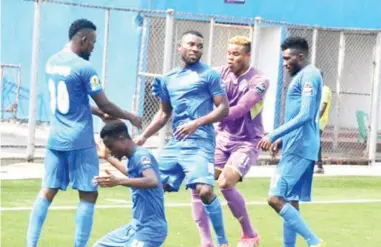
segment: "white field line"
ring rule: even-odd
[[[376,203],[381,203],[381,199],[360,199],[356,200],[331,200],[321,201],[305,202],[301,202],[301,204],[353,204]],[[96,208],[99,209],[125,208],[132,208],[131,202],[124,200],[114,200],[110,199],[109,201],[120,203],[125,203],[129,205],[97,205]],[[0,211],[30,211],[33,207],[0,207]],[[171,207],[175,208],[182,207],[190,207],[192,203],[184,203],[169,202],[165,203],[165,207]],[[78,207],[74,206],[51,206],[48,210],[74,210]],[[251,201],[246,203],[246,205],[267,205],[267,203],[263,201]],[[227,205],[224,201],[223,205],[225,206]]]

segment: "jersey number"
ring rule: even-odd
[[[64,81],[59,81],[56,88],[55,83],[51,78],[48,83],[49,84],[50,100],[50,106],[53,114],[55,114],[57,109],[61,114],[67,114],[69,110],[69,96],[66,84]]]

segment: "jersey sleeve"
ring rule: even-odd
[[[87,91],[88,94],[91,95],[95,95],[102,91],[102,85],[101,83],[98,75],[94,68],[88,65],[83,67],[80,72],[81,79],[85,84]]]
[[[162,77],[161,79],[160,77],[161,93],[161,100],[165,102],[171,101],[170,100],[169,94],[168,90],[167,83],[169,79],[168,77]]]
[[[321,90],[321,78],[313,74],[307,74],[303,76],[303,77],[300,83],[301,91],[301,105],[300,110],[296,117],[274,130],[269,136],[272,142],[298,128],[314,118],[314,113],[315,113],[314,109],[318,109],[319,106],[315,106],[318,104],[316,99],[317,97],[318,90]]]
[[[225,95],[225,92],[221,85],[221,79],[220,74],[213,70],[210,70],[210,73],[207,79],[208,86],[208,90],[210,94],[214,97],[215,96],[221,95]]]
[[[138,172],[141,176],[144,170],[153,168],[153,161],[151,156],[147,154],[145,154],[140,156],[138,161],[137,164],[137,165]]]
[[[258,76],[258,77],[253,78],[253,79],[249,84],[249,89],[238,101],[237,105],[230,107],[229,115],[224,119],[227,120],[231,120],[243,117],[243,116],[249,112],[251,112],[251,109],[257,104],[262,101],[264,97],[269,85],[269,81],[267,79]],[[260,112],[258,112],[254,115],[256,115]],[[261,111],[262,109],[258,110]]]

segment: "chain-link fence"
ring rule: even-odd
[[[331,89],[332,97],[329,115],[329,120],[322,137],[323,159],[329,163],[338,163],[347,162],[354,163],[368,162],[370,145],[369,138],[371,127],[368,121],[372,110],[371,104],[374,93],[374,75],[376,66],[381,64],[375,53],[378,30],[355,30],[322,28],[310,26],[303,26],[264,20],[226,18],[215,16],[192,15],[184,13],[175,13],[173,22],[166,23],[172,26],[173,31],[171,41],[174,48],[182,33],[188,30],[196,30],[202,33],[204,37],[204,54],[201,60],[213,67],[221,66],[226,64],[226,49],[228,40],[235,35],[244,35],[250,37],[257,46],[259,53],[264,53],[266,37],[260,34],[254,35],[256,30],[265,29],[269,27],[278,28],[284,35],[277,45],[279,46],[283,38],[291,36],[298,36],[306,38],[310,46],[310,62],[322,71],[324,75],[324,84]],[[148,47],[147,59],[150,61],[142,72],[156,74],[162,70],[162,66],[159,61],[169,63],[171,68],[177,67],[181,61],[175,48],[171,50],[171,59],[167,61],[162,60],[164,56],[161,42],[157,44],[156,40],[162,40],[166,28],[163,19],[159,29],[151,24],[149,28],[151,32],[146,33],[149,41],[156,44],[154,51]],[[275,112],[274,128],[283,123],[285,95],[291,78],[282,68],[279,62],[281,80],[270,82],[277,84],[280,101],[280,110]],[[147,83],[153,80],[147,80],[143,109],[145,123],[150,123],[158,107],[158,100],[151,96],[150,87]],[[254,62],[260,64],[264,58],[255,54]],[[377,141],[376,148],[379,153],[381,140]],[[166,132],[167,140],[171,132],[167,127]]]
[[[265,101],[265,129],[269,131],[283,123],[285,94],[291,79],[283,69],[281,58],[280,44],[286,36],[301,36],[306,38],[310,46],[310,61],[324,73],[324,83],[333,91],[328,124],[322,136],[324,159],[333,162],[340,160],[368,160],[373,154],[380,153],[380,138],[375,138],[380,128],[380,107],[375,107],[380,104],[380,79],[381,42],[380,30],[358,30],[323,28],[322,27],[294,25],[288,23],[265,20],[258,18],[236,18],[225,16],[216,16],[177,12],[172,10],[162,11],[108,7],[51,0],[45,0],[43,5],[51,3],[73,7],[92,9],[99,14],[106,12],[105,31],[99,36],[104,38],[103,49],[102,68],[102,83],[107,81],[106,71],[113,67],[107,63],[109,37],[108,26],[111,11],[132,13],[142,19],[139,35],[137,73],[137,79],[132,108],[143,117],[143,126],[146,127],[152,120],[159,108],[159,101],[151,94],[151,86],[154,78],[163,75],[181,63],[176,46],[183,32],[195,29],[204,35],[204,52],[202,61],[213,67],[226,65],[226,49],[228,40],[235,35],[249,36],[253,42],[252,53],[252,63],[271,79],[271,85]],[[40,6],[42,1],[35,2],[34,37],[33,45],[31,90],[36,92],[38,64],[38,56],[40,37],[39,27],[40,23]],[[171,128],[169,123],[152,141],[152,145],[162,147],[171,134]],[[31,129],[35,120],[33,109],[37,108],[32,105],[30,109]],[[31,93],[31,104],[37,104],[35,98],[37,93]],[[28,144],[29,150],[34,140],[30,134]],[[133,128],[133,135],[139,134]]]
[[[0,121],[15,121],[20,118],[18,118],[18,111],[26,111],[24,109],[20,109],[19,105],[20,97],[21,73],[21,65],[5,64],[0,64],[0,93],[1,91],[0,98]]]

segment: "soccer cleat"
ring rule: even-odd
[[[255,247],[259,246],[260,242],[260,236],[258,235],[254,238],[249,238],[245,236],[241,238],[241,239],[237,245],[237,247]]]
[[[312,245],[309,247],[326,247],[326,242],[323,240],[321,240],[321,243],[317,245]]]

